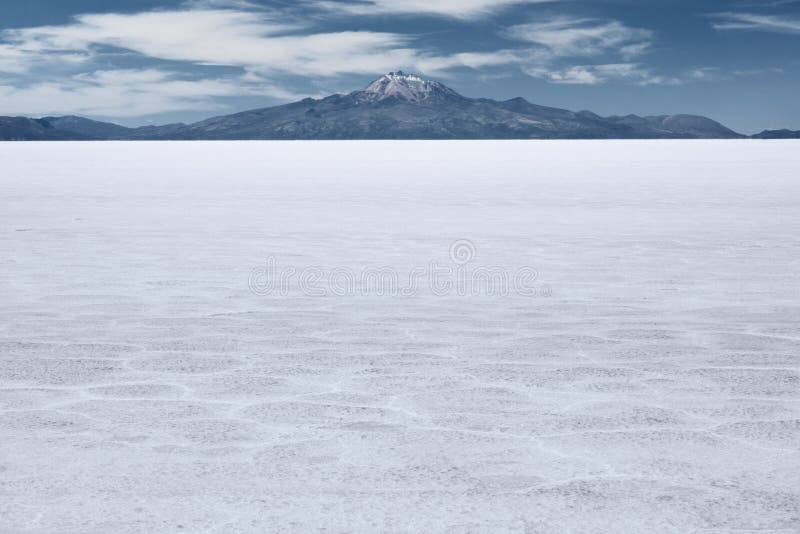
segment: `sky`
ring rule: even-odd
[[[207,117],[359,89],[386,72],[404,69],[442,82],[464,95],[502,100],[521,96],[534,103],[607,115],[692,113],[709,116],[742,133],[781,128],[800,129],[800,0],[145,0],[28,0],[0,2],[0,115],[43,116],[73,114],[130,125],[196,121]]]

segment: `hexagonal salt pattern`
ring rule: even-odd
[[[800,531],[800,182],[800,151],[794,142],[630,142],[344,143],[130,143],[0,144],[0,533],[264,532],[787,533]],[[252,275],[272,257],[279,269],[357,272],[366,268],[390,268],[402,274],[432,263],[453,267],[448,248],[456,241],[471,246],[469,268],[535,269],[535,295],[432,292],[423,286],[402,296],[363,292],[310,294],[296,283],[269,294],[252,290]]]

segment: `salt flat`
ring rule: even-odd
[[[263,532],[787,533],[800,531],[800,145],[796,141],[584,142],[158,143],[0,143],[0,531],[4,533]],[[401,295],[362,285],[341,292],[330,284],[331,275],[375,269],[405,275],[434,263],[470,277],[481,267],[502,273],[537,272],[526,294],[434,290],[422,284]],[[281,273],[319,273],[269,290],[268,261]],[[454,242],[466,248],[467,257],[453,253]]]

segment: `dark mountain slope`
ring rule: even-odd
[[[33,119],[22,117],[0,117],[0,140],[31,141],[54,140],[86,140],[91,138],[78,133],[57,129],[45,119]]]
[[[686,116],[656,117],[603,118],[590,112],[577,112],[535,105],[521,98],[501,102],[485,99],[472,99],[464,97],[440,83],[399,72],[382,76],[363,90],[344,95],[334,95],[319,100],[309,99],[287,105],[255,110],[209,119],[164,133],[155,130],[133,133],[137,138],[204,139],[599,139],[622,138],[737,138],[741,136],[708,118]]]
[[[189,125],[179,124],[130,128],[77,117],[50,117],[36,121],[29,119],[0,119],[0,139],[109,139],[152,140],[199,140],[432,139],[702,139],[710,138],[733,139],[744,137],[709,118],[691,115],[602,117],[588,111],[576,112],[533,104],[522,98],[500,101],[466,98],[440,83],[400,72],[383,75],[364,89],[344,95],[339,94],[320,99],[308,99],[285,105],[254,110],[212,118]]]
[[[753,138],[758,139],[800,139],[800,131],[794,131],[786,129],[781,130],[766,130],[760,133],[753,136]]]
[[[640,117],[635,115],[630,115],[623,117],[611,117],[607,119],[621,125],[626,125],[638,132],[649,132],[655,137],[690,138],[741,138],[746,137],[731,130],[717,122],[702,116],[687,115],[655,116]]]
[[[75,116],[65,116],[61,117],[46,117],[42,120],[46,121],[55,128],[60,130],[73,132],[90,138],[99,139],[112,139],[123,138],[127,136],[131,133],[132,129],[111,123],[95,121],[81,117]]]

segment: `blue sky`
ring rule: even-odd
[[[800,0],[213,0],[30,0],[0,3],[0,115],[77,114],[131,125],[185,121],[361,88],[382,73],[401,68],[437,79],[467,96],[503,99],[522,96],[533,102],[576,110],[588,109],[601,114],[668,114],[681,112],[707,115],[745,133],[782,127],[800,128]]]

